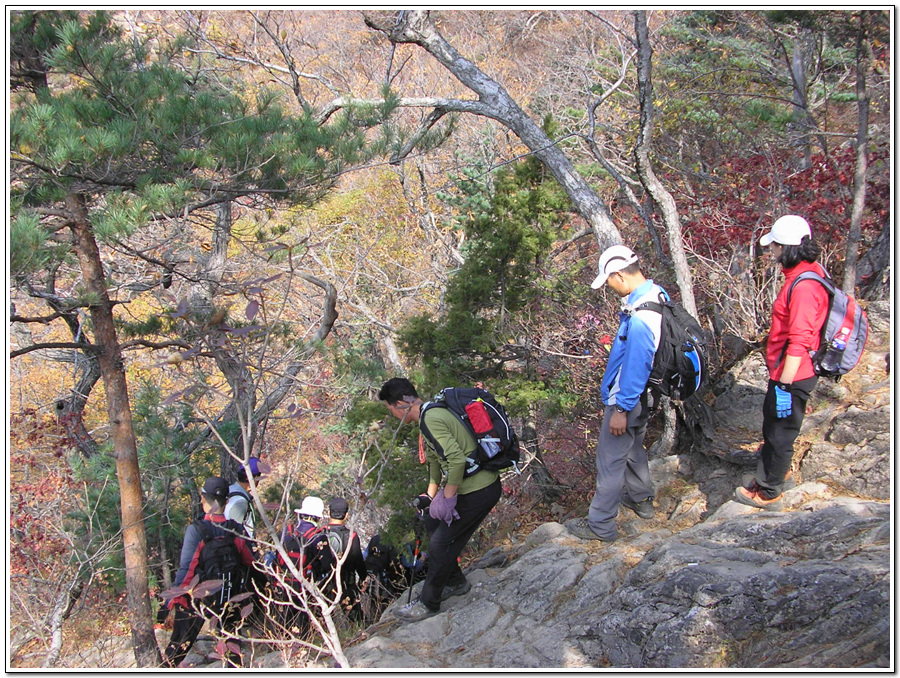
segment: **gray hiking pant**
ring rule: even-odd
[[[596,455],[597,478],[595,494],[588,512],[588,524],[597,535],[606,540],[614,540],[617,536],[616,520],[623,491],[636,503],[654,495],[654,489],[651,483],[647,454],[643,444],[650,412],[647,407],[646,397],[642,397],[634,409],[628,413],[626,432],[620,436],[613,435],[609,430],[609,422],[615,410],[613,406],[607,406],[602,420]]]

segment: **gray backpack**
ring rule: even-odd
[[[826,290],[830,297],[827,317],[822,329],[819,350],[810,353],[816,375],[827,377],[837,381],[859,363],[868,335],[868,322],[866,314],[853,298],[834,285],[830,278],[823,277],[811,271],[800,273],[788,289],[787,302],[789,306],[791,293],[795,285],[804,280],[817,280]]]

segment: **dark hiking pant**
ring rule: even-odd
[[[795,382],[791,386],[792,404],[792,414],[782,419],[777,418],[776,409],[775,380],[769,380],[763,407],[763,425],[762,430],[764,441],[760,451],[760,458],[755,476],[755,480],[760,487],[765,498],[774,499],[782,494],[784,480],[791,467],[793,455],[793,445],[799,434],[805,415],[805,411],[810,394],[817,384],[818,377],[813,377]]]
[[[446,585],[457,586],[466,581],[458,562],[460,554],[468,541],[499,500],[501,493],[501,483],[499,477],[493,484],[474,492],[458,495],[456,510],[460,517],[449,525],[445,522],[426,516],[426,529],[430,536],[428,552],[428,569],[419,599],[428,609],[436,610],[440,608],[442,592]]]
[[[168,645],[165,650],[164,665],[169,668],[176,668],[185,659],[196,640],[206,620],[194,611],[177,604],[174,609],[174,620],[173,631]],[[233,606],[224,619],[225,628],[234,630],[240,618],[240,611]],[[240,667],[242,662],[240,653],[229,652],[225,663],[225,667]],[[240,643],[235,639],[227,639],[226,642],[231,645]]]
[[[653,497],[655,492],[651,483],[647,454],[643,444],[650,414],[645,393],[634,408],[627,415],[627,427],[624,434],[616,436],[609,431],[609,422],[615,411],[614,406],[607,406],[602,420],[596,455],[597,476],[595,493],[588,512],[588,525],[599,537],[611,541],[617,537],[616,518],[624,491],[635,503]]]

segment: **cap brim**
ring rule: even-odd
[[[765,247],[771,244],[774,240],[774,232],[769,232],[765,234],[760,238],[760,245]]]
[[[598,289],[602,287],[605,283],[608,277],[608,274],[600,274],[591,284],[591,289]]]

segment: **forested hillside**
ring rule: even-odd
[[[617,321],[618,299],[590,289],[601,250],[621,241],[639,253],[646,272],[696,315],[711,336],[710,377],[691,408],[667,404],[650,425],[657,456],[690,452],[719,376],[762,347],[780,274],[763,258],[758,239],[781,214],[801,214],[811,223],[833,278],[862,301],[890,300],[892,11],[300,11],[13,11],[8,12],[10,186],[8,195],[9,667],[74,667],[73,647],[97,646],[93,668],[116,667],[103,644],[128,637],[137,667],[159,665],[160,594],[171,588],[185,528],[200,509],[200,487],[211,474],[233,480],[241,462],[257,456],[273,469],[259,486],[259,550],[282,552],[283,526],[306,495],[347,497],[363,546],[376,532],[399,547],[415,538],[412,499],[425,488],[413,431],[398,428],[376,396],[385,378],[407,375],[426,397],[449,385],[485,384],[506,405],[521,433],[525,472],[504,478],[505,497],[463,557],[476,558],[505,536],[560,517],[592,493],[600,380]],[[342,645],[361,629],[324,600],[318,631],[299,639],[291,628],[265,629],[267,641],[303,644],[346,665]]]

